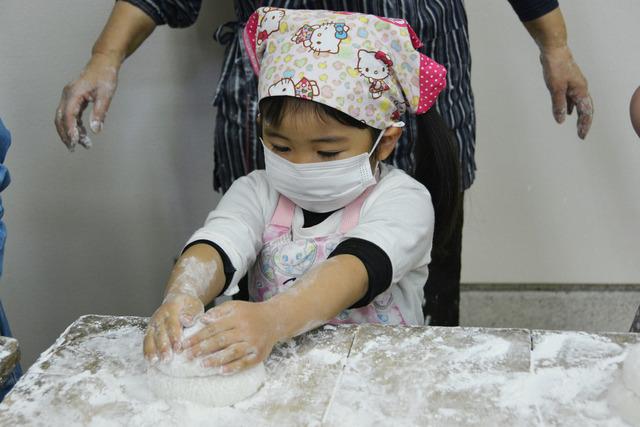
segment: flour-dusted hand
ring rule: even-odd
[[[219,368],[222,374],[233,374],[264,361],[269,355],[273,347],[280,338],[275,320],[276,315],[268,304],[236,301],[229,301],[207,311],[201,319],[206,326],[199,332],[186,340],[183,345],[188,356],[192,358],[197,357],[202,358],[204,367]]]
[[[122,58],[116,55],[101,54],[97,53],[93,55],[91,59],[78,78],[64,87],[60,102],[55,114],[55,123],[57,131],[62,141],[70,151],[74,151],[77,143],[88,149],[92,144],[82,119],[83,113],[90,103],[94,103],[89,122],[91,130],[96,134],[100,132],[103,126],[105,117],[117,86],[118,71],[121,64]]]
[[[540,49],[540,60],[542,65],[544,80],[551,95],[553,116],[558,123],[563,123],[567,114],[571,114],[575,107],[578,116],[577,125],[577,132],[581,140],[585,138],[592,124],[594,110],[592,98],[589,93],[587,81],[579,67],[574,60],[572,53],[567,43],[567,31],[565,22],[559,6],[551,11],[535,19],[522,22]]]
[[[542,49],[540,57],[545,83],[551,94],[553,116],[558,123],[563,123],[567,114],[571,114],[575,107],[578,116],[577,125],[578,136],[584,140],[592,124],[594,110],[592,99],[589,93],[587,81],[576,63],[568,46],[549,49]]]
[[[204,312],[204,307],[202,302],[197,296],[181,293],[168,293],[165,298],[162,305],[157,309],[150,319],[144,339],[144,354],[146,359],[152,363],[154,363],[161,359],[166,361],[171,355],[172,351],[181,351],[182,333],[184,327],[191,326],[196,318]]]
[[[100,35],[93,46],[91,59],[78,78],[67,85],[64,89],[55,116],[55,125],[60,138],[70,151],[74,151],[77,143],[89,149],[91,143],[81,116],[89,103],[94,103],[89,122],[91,130],[96,134],[102,129],[105,117],[117,86],[118,72],[123,61],[137,49],[152,32],[156,25],[153,19],[137,6],[124,1],[116,1],[111,14]]]

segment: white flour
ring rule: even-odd
[[[75,345],[59,348],[65,342],[61,337],[48,352],[44,353],[0,406],[0,425],[12,425],[29,426],[38,425],[71,427],[80,426],[203,426],[295,426],[318,425],[322,412],[324,395],[328,398],[327,388],[333,386],[333,382],[312,384],[319,394],[320,401],[304,401],[306,407],[292,412],[287,405],[300,405],[300,388],[314,379],[307,367],[312,363],[322,362],[326,366],[336,361],[336,356],[326,348],[332,345],[325,337],[315,341],[320,344],[318,350],[300,347],[292,341],[280,344],[266,363],[266,380],[264,386],[250,398],[228,407],[210,407],[187,401],[165,400],[154,395],[147,382],[147,362],[143,359],[142,344],[144,333],[143,326],[129,326],[82,338]]]
[[[528,343],[523,342],[520,348],[514,348],[512,343],[501,337],[484,334],[473,336],[463,344],[437,336],[427,329],[422,333],[412,334],[401,340],[391,339],[386,335],[368,336],[359,344],[355,343],[341,379],[340,389],[327,413],[327,425],[385,425],[379,421],[393,419],[393,426],[438,425],[457,426],[477,425],[542,426],[551,425],[582,426],[628,426],[625,422],[607,407],[606,391],[625,356],[625,348],[607,339],[588,334],[567,332],[542,334],[536,343],[527,363],[512,366],[518,352],[528,353]],[[397,381],[388,381],[391,368]],[[427,364],[430,369],[419,369]],[[639,414],[640,405],[634,408]]]
[[[608,392],[608,402],[614,413],[618,414],[624,420],[634,426],[640,426],[640,343],[629,350],[623,365],[622,372],[616,373],[615,380],[611,385]]]
[[[217,266],[215,262],[204,262],[193,256],[182,257],[178,266],[182,270],[176,278],[175,283],[171,291],[165,298],[165,302],[169,299],[176,293],[186,294],[198,298],[203,297],[214,278],[217,270]]]
[[[519,340],[512,339],[508,333],[469,330],[463,333],[444,328],[408,328],[387,334],[384,328],[360,328],[351,348],[353,330],[333,327],[278,345],[267,361],[265,384],[255,395],[230,407],[214,408],[187,402],[158,399],[147,387],[142,349],[143,325],[122,327],[81,338],[61,348],[62,339],[40,358],[0,407],[0,425],[75,425],[188,426],[333,426],[498,425],[628,426],[607,404],[607,390],[622,368],[628,349],[608,339],[581,333],[534,333],[534,350],[529,353],[528,333],[523,330]]]

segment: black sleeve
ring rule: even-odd
[[[187,27],[193,24],[197,19],[201,6],[202,0],[124,0],[140,9],[152,18],[156,25],[160,25],[167,24],[171,27]]]
[[[350,308],[358,308],[363,307],[369,304],[379,295],[388,289],[391,284],[392,276],[392,265],[389,256],[378,246],[366,240],[355,238],[350,238],[340,243],[329,256],[328,258],[343,254],[349,254],[355,256],[361,260],[365,267],[368,275],[368,288],[366,294]]]
[[[558,7],[559,5],[557,0],[508,0],[514,10],[522,22],[530,21],[538,18],[550,12]]]
[[[197,240],[190,243],[184,248],[183,253],[188,249],[193,246],[197,244],[206,244],[214,248],[219,254],[222,260],[223,264],[223,268],[225,275],[225,284],[221,293],[227,290],[229,286],[235,272],[236,271],[231,262],[227,254],[218,245],[213,242],[206,240]]]

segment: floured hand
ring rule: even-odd
[[[182,351],[182,341],[183,327],[187,327],[192,325],[197,317],[204,312],[204,307],[201,301],[197,296],[183,293],[169,293],[165,298],[162,305],[157,309],[150,319],[144,339],[144,354],[146,359],[152,364],[161,359],[166,360],[171,357],[172,351],[177,352]]]
[[[575,62],[568,46],[554,48],[542,49],[540,58],[543,69],[543,74],[546,85],[551,95],[552,102],[553,116],[558,123],[563,123],[567,114],[571,114],[575,107],[578,116],[577,123],[577,134],[583,140],[588,133],[592,123],[594,110],[593,102],[589,93],[587,81],[579,67]]]
[[[214,368],[219,367],[222,374],[232,374],[258,364],[266,359],[279,339],[276,315],[268,304],[236,301],[229,301],[207,311],[201,319],[205,326],[202,330],[185,340],[182,346],[189,358],[199,357],[203,359],[203,366]]]
[[[116,89],[118,72],[123,58],[105,54],[95,53],[78,78],[64,87],[54,120],[57,131],[62,141],[70,151],[74,151],[77,143],[88,149],[92,144],[82,120],[83,113],[89,103],[93,103],[93,108],[90,119],[90,127],[93,133],[98,133],[102,129],[106,114]]]

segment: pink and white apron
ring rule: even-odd
[[[370,188],[343,209],[339,231],[326,236],[309,238],[294,236],[292,226],[296,205],[284,196],[280,195],[276,209],[263,234],[263,247],[253,268],[249,283],[249,293],[252,301],[264,301],[285,290],[295,286],[295,281],[307,272],[311,267],[324,261],[344,238],[345,234],[358,224],[361,207],[373,187]],[[334,324],[363,323],[375,323],[401,325],[407,324],[393,299],[391,287],[375,298],[373,302],[364,307],[345,310],[327,323]]]

